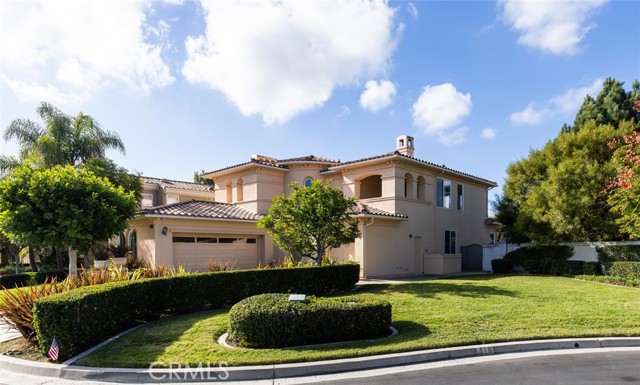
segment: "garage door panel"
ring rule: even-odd
[[[209,234],[191,235],[177,235],[174,238],[174,265],[181,265],[186,269],[192,271],[207,271],[209,266],[210,261],[214,263],[232,263],[236,261],[235,269],[246,269],[255,268],[258,264],[258,258],[257,239],[254,237],[249,237]]]

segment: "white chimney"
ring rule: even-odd
[[[396,151],[403,155],[407,156],[412,157],[415,149],[414,146],[414,138],[410,136],[406,135],[401,135],[396,138]]]

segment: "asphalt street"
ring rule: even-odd
[[[496,356],[471,358],[399,367],[383,368],[359,372],[308,377],[233,383],[246,385],[334,384],[347,385],[374,385],[378,384],[409,385],[545,385],[619,385],[640,384],[640,348],[616,348],[614,349],[590,349],[583,351],[554,351],[507,354]],[[108,384],[103,382],[63,380],[59,379],[29,376],[0,370],[0,385],[65,385]],[[202,383],[232,384],[233,382],[207,381]]]

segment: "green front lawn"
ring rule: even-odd
[[[640,336],[640,291],[634,288],[610,286],[565,278],[544,276],[511,276],[490,275],[391,285],[367,285],[356,291],[345,295],[381,298],[391,301],[393,308],[393,324],[400,332],[394,337],[374,341],[325,345],[283,349],[230,349],[219,345],[216,340],[226,330],[228,310],[216,310],[172,317],[143,326],[78,361],[77,365],[116,367],[147,367],[155,361],[193,364],[226,361],[230,366],[310,361],[492,342],[547,338],[603,336]],[[273,333],[278,333],[278,327],[274,327]]]

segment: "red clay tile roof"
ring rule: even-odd
[[[355,211],[359,214],[377,216],[394,218],[401,219],[407,219],[409,216],[401,214],[396,214],[392,213],[366,205],[367,204],[358,203]]]
[[[288,169],[284,166],[281,166],[276,163],[272,162],[264,161],[263,160],[251,159],[250,161],[243,163],[230,166],[216,170],[208,172],[205,172],[204,175],[215,173],[243,166],[252,164],[256,164],[285,170]]]
[[[497,186],[496,182],[492,181],[453,169],[446,167],[444,164],[440,165],[420,159],[410,156],[404,155],[397,151],[379,155],[340,163],[328,168],[328,169],[321,171],[326,172],[331,171],[331,167],[338,167],[346,165],[359,163],[371,160],[380,159],[388,157],[396,156],[409,159],[434,167],[461,175],[476,179],[491,185]]]
[[[331,172],[332,168],[379,159],[390,157],[400,157],[409,159],[443,170],[478,180],[492,186],[497,186],[496,182],[492,181],[446,167],[444,164],[440,165],[413,157],[404,155],[397,151],[344,162],[337,160],[332,160],[312,155],[302,157],[277,160],[274,162],[262,160],[252,159],[248,162],[205,173],[210,174],[250,164],[254,163],[281,169],[288,169],[285,163],[298,162],[304,162],[304,161],[330,164],[330,166],[320,172]]]
[[[162,187],[170,187],[180,189],[196,191],[214,191],[214,185],[207,185],[190,182],[165,179],[149,177],[144,176],[140,176],[140,179],[145,183],[156,184]]]
[[[217,219],[238,220],[255,221],[259,220],[261,216],[238,206],[231,204],[215,202],[191,200],[192,201],[182,202],[145,209],[143,209],[137,214],[143,216],[155,216],[155,215],[180,217]]]
[[[312,162],[332,164],[333,165],[340,164],[340,160],[332,160],[327,158],[319,157],[312,155],[307,156],[285,159],[281,159],[277,160],[278,164],[294,162]]]

